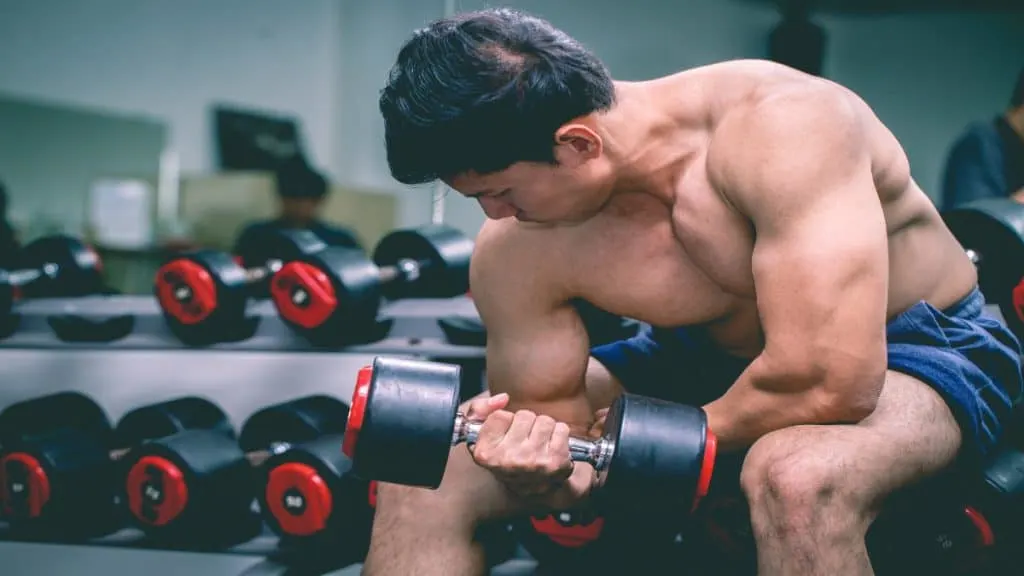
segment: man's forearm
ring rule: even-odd
[[[703,406],[707,415],[709,428],[717,439],[719,452],[731,452],[747,449],[759,438],[773,431],[796,425],[856,421],[863,417],[863,410],[852,402],[841,402],[823,393],[829,378],[795,373],[787,375],[767,367],[767,363],[760,358],[753,361],[723,396]]]

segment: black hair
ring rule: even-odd
[[[1015,87],[1010,102],[1010,107],[1013,108],[1024,106],[1024,68],[1023,66],[1018,74]]]
[[[392,177],[405,184],[421,184],[470,172],[485,174],[499,171],[519,161],[554,163],[554,132],[571,119],[610,108],[615,100],[613,81],[603,63],[576,40],[541,18],[503,7],[465,13],[436,21],[417,31],[401,48],[378,102],[384,121],[387,158]]]
[[[279,196],[283,198],[321,198],[327,195],[328,185],[326,178],[317,171],[303,162],[299,162],[282,167],[276,172],[277,191]]]

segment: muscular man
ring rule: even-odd
[[[948,209],[976,199],[1012,197],[1019,202],[1024,202],[1024,67],[1018,76],[1011,98],[1005,111],[989,121],[975,123],[954,143],[947,159],[943,181],[943,208]]]
[[[382,485],[365,575],[481,574],[485,567],[472,531],[484,520],[543,507],[561,510],[589,498],[595,470],[569,460],[568,434],[586,434],[599,410],[623,389],[702,406],[722,454],[746,454],[739,481],[749,503],[761,575],[871,574],[864,535],[886,495],[959,462],[973,466],[990,451],[1021,392],[1020,345],[1005,327],[983,313],[975,269],[916,182],[900,144],[860,98],[841,86],[770,62],[734,60],[643,82],[614,82],[597,58],[552,24],[522,13],[503,9],[462,14],[419,30],[402,48],[380,99],[389,165],[395,178],[407,184],[441,179],[463,195],[477,200],[489,219],[479,234],[471,272],[472,291],[489,334],[487,351],[489,398],[474,402],[472,412],[487,419],[473,451],[456,447],[438,491]],[[592,349],[569,301],[577,297],[652,326],[633,339]]]

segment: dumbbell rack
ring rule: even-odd
[[[463,365],[466,390],[479,390],[483,381],[483,347],[453,344],[438,323],[442,317],[477,318],[470,299],[396,301],[383,306],[379,318],[381,332],[364,342],[338,349],[315,349],[280,320],[269,302],[253,301],[247,311],[253,329],[246,339],[198,347],[181,342],[167,324],[152,296],[99,296],[94,297],[24,301],[15,307],[13,319],[0,326],[0,409],[14,402],[63,390],[78,390],[94,398],[114,422],[134,407],[186,395],[199,395],[220,405],[235,426],[264,406],[311,394],[327,394],[349,402],[358,370],[379,355],[419,357]],[[0,521],[0,573],[25,575],[143,573],[153,576],[188,573],[198,576],[236,574],[285,574],[291,564],[277,547],[277,538],[267,529],[241,545],[207,554],[152,548],[130,527],[83,545],[18,541]],[[358,574],[358,566],[326,568],[309,573]],[[494,574],[506,573],[514,567],[501,567]]]

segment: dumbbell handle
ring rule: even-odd
[[[244,269],[246,282],[258,282],[274,274],[283,267],[284,261],[281,259],[269,259],[264,265]]]
[[[401,281],[408,282],[416,281],[419,277],[424,263],[413,259],[401,259],[395,265],[389,266],[383,266],[379,268],[379,279],[382,284],[386,284],[400,279]]]
[[[53,278],[58,273],[58,266],[52,263],[42,264],[39,268],[20,269],[7,271],[8,280],[11,285],[18,286],[23,286],[39,279],[45,276]]]
[[[608,465],[614,452],[614,445],[609,439],[588,440],[575,437],[569,437],[569,444],[570,460],[590,463],[597,471],[604,470]],[[463,442],[470,446],[475,445],[483,422],[470,420],[461,413],[457,413],[452,441],[453,445]]]

